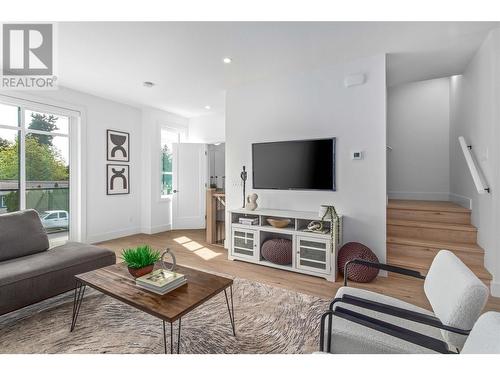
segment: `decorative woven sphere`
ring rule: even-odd
[[[262,244],[261,251],[261,255],[267,260],[273,263],[281,265],[288,265],[292,264],[292,241],[287,239],[269,239]]]
[[[338,253],[337,259],[338,269],[343,276],[345,265],[348,261],[355,259],[361,259],[373,262],[379,262],[377,256],[366,246],[360,243],[354,242],[349,242],[342,246]],[[358,264],[351,264],[348,269],[348,279],[355,282],[366,283],[371,281],[378,275],[378,269]]]

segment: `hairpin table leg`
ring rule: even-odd
[[[181,331],[181,318],[179,318],[178,336],[177,339],[177,353],[178,355],[180,351],[180,347]]]
[[[167,354],[167,348],[166,331],[165,322],[164,320],[162,321],[163,325],[163,330],[164,346],[164,353]]]
[[[72,322],[70,330],[72,333],[74,329],[76,324],[81,304],[83,299],[86,286],[87,285],[83,284],[80,280],[77,280],[76,283],[74,295],[74,302],[73,307]]]
[[[230,287],[230,296],[231,304],[230,306],[227,294],[227,290],[225,288],[224,290],[226,301],[227,306],[229,314],[231,324],[233,332],[233,335],[236,336],[235,329],[234,307],[233,301],[233,297],[232,284]]]
[[[174,352],[173,331],[173,322],[170,322],[170,353],[173,354]],[[179,354],[180,350],[181,329],[181,318],[179,318],[179,322],[177,338],[177,354]],[[164,348],[165,355],[166,354],[168,354],[167,349],[167,345],[166,330],[165,321],[162,321],[163,323]]]

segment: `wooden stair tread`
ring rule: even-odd
[[[484,250],[476,244],[453,242],[440,241],[434,240],[430,240],[418,238],[409,238],[394,236],[387,236],[387,243],[391,243],[396,244],[421,247],[443,249],[475,253],[484,254]]]
[[[477,243],[477,228],[469,223],[471,210],[451,202],[437,201],[389,200],[387,207],[387,259],[388,263],[403,267],[417,270],[423,274],[427,273],[434,257],[440,249],[444,249],[454,252],[471,270],[481,280],[488,286],[493,277],[484,266],[484,250]]]
[[[466,231],[472,232],[476,232],[478,230],[475,226],[468,224],[458,224],[437,222],[421,221],[415,221],[395,219],[387,219],[387,225],[393,225],[410,227],[415,228],[427,228],[447,230]]]
[[[411,258],[406,258],[401,257],[395,258],[388,257],[388,263],[394,265],[407,268],[413,269],[425,274],[428,272],[428,267],[419,263],[417,259]],[[468,265],[467,267],[477,276],[481,279],[488,280],[492,280],[492,276],[487,269],[482,266],[472,266]]]
[[[398,200],[390,199],[388,202],[387,208],[394,209],[412,210],[421,211],[435,211],[454,212],[458,212],[469,213],[470,210],[455,203],[446,201],[428,201],[406,200]]]

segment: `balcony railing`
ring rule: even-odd
[[[26,189],[26,208],[34,209],[40,214],[42,222],[47,233],[64,232],[69,231],[69,187],[61,187],[39,188],[32,185]],[[20,205],[19,194],[19,189],[7,188],[5,185],[0,188],[0,214],[19,210]],[[44,217],[46,211],[53,211],[57,214],[52,217]]]

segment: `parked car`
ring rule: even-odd
[[[46,211],[40,215],[41,221],[45,229],[64,228],[68,228],[69,223],[68,220],[68,212],[63,210],[52,210]]]

